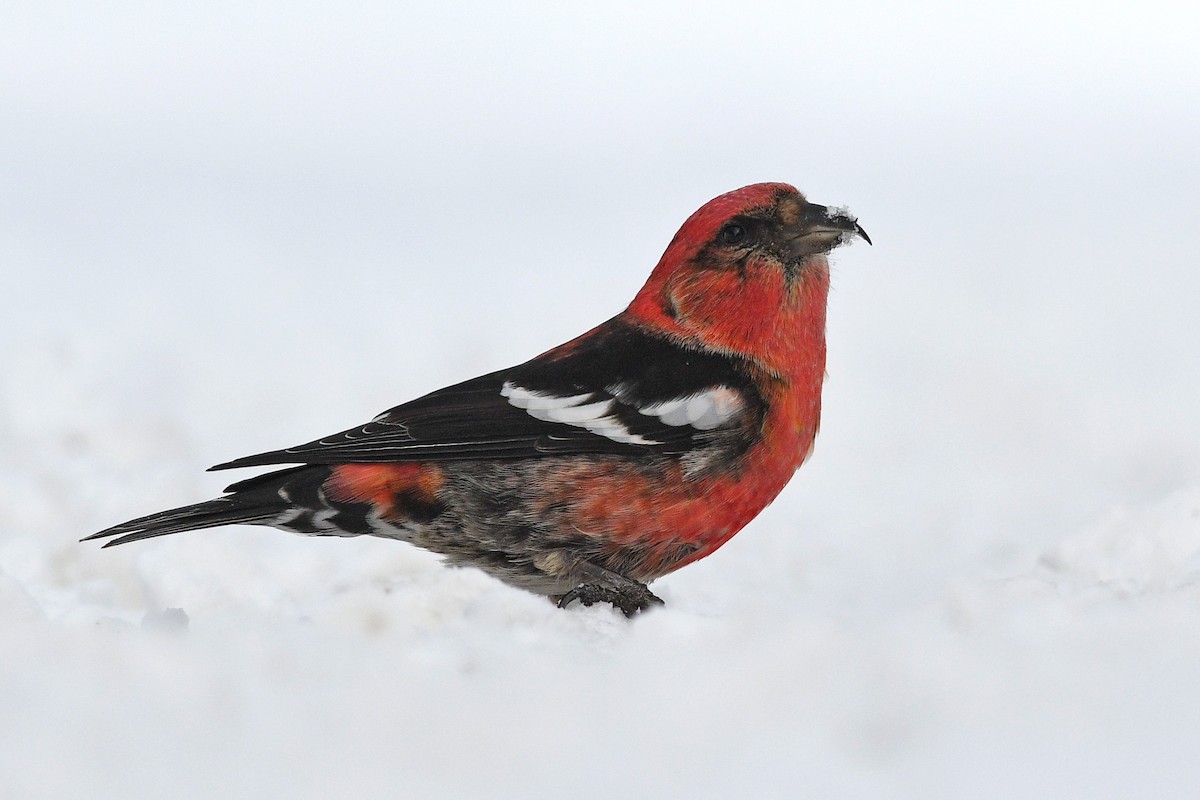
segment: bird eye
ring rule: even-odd
[[[729,223],[722,228],[719,235],[720,240],[722,244],[731,245],[735,245],[744,241],[747,235],[746,230],[742,225],[735,223]]]

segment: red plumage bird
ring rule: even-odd
[[[660,602],[645,584],[715,551],[775,498],[811,451],[818,428],[825,363],[825,321],[830,272],[825,253],[857,235],[870,241],[853,216],[809,202],[789,184],[769,183],[746,186],[706,203],[685,222],[629,308],[594,329],[525,363],[451,386],[389,410],[365,425],[300,446],[238,459],[212,468],[300,464],[235,483],[220,498],[132,520],[86,538],[116,537],[107,546],[178,532],[230,524],[259,524],[309,535],[371,535],[406,541],[441,554],[451,563],[477,567],[508,583],[568,603],[610,602],[628,615]]]

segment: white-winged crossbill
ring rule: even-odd
[[[115,537],[104,546],[231,523],[265,525],[307,535],[370,535],[406,541],[560,603],[608,601],[628,615],[660,602],[645,584],[714,552],[775,498],[810,453],[818,430],[826,355],[825,325],[829,270],[825,253],[857,235],[870,241],[853,216],[809,202],[790,185],[764,182],[727,193],[705,204],[684,223],[631,305],[606,323],[523,364],[456,384],[391,409],[364,425],[299,446],[237,459],[211,469],[299,464],[233,483],[220,498],[135,519],[86,538]]]

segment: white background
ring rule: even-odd
[[[712,797],[1011,798],[1194,797],[1200,789],[1200,322],[1200,65],[1197,10],[1187,3],[625,4],[471,4],[9,3],[0,7],[0,788],[4,798],[115,797]],[[824,423],[815,455],[777,502],[716,555],[654,584],[668,607],[629,623],[606,607],[566,611],[397,542],[299,538],[248,527],[189,534],[103,551],[78,537],[133,516],[214,496],[233,477],[202,472],[209,464],[330,434],[443,384],[523,360],[615,314],[631,298],[684,217],[713,195],[763,179],[793,182],[817,202],[849,205],[876,242],[835,252]]]

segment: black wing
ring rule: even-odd
[[[721,354],[692,350],[614,319],[571,343],[521,365],[453,385],[391,409],[367,424],[303,445],[237,459],[210,469],[293,463],[318,464],[428,461],[487,458],[521,458],[554,454],[608,453],[677,455],[719,440],[729,444],[728,433],[750,430],[761,420],[765,405],[739,360]]]

